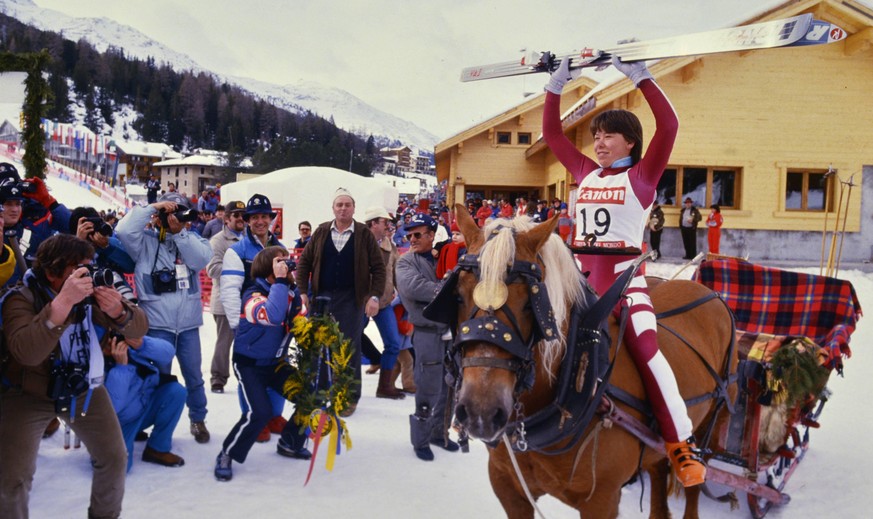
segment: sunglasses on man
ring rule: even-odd
[[[420,232],[422,231],[418,231],[416,232],[412,232],[408,233],[408,236],[415,239],[419,239],[423,236],[427,234],[428,231]]]

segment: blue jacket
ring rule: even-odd
[[[108,237],[108,243],[107,247],[102,249],[95,247],[96,255],[94,263],[101,268],[108,268],[116,272],[127,274],[133,274],[135,269],[135,262],[125,250],[121,242],[115,235]]]
[[[153,206],[136,206],[119,223],[115,232],[126,250],[135,260],[135,283],[139,304],[147,314],[150,329],[163,329],[177,334],[187,330],[199,328],[203,323],[199,273],[210,261],[212,252],[209,242],[200,236],[184,229],[174,235],[168,232],[162,244],[157,231],[145,228],[156,211]],[[161,294],[154,293],[151,275],[154,269],[174,269],[177,257],[188,269],[189,288]]]
[[[259,361],[258,364],[267,365],[286,353],[287,346],[283,340],[287,334],[286,326],[301,308],[302,302],[298,293],[286,280],[279,280],[271,285],[264,278],[257,278],[252,286],[247,289],[243,296],[243,313],[246,319],[241,319],[237,327],[233,346],[235,355],[241,355]]]
[[[107,371],[104,383],[109,394],[120,424],[125,424],[140,419],[142,415],[149,406],[152,396],[160,381],[159,365],[169,365],[172,361],[175,352],[172,344],[164,340],[144,335],[142,346],[138,350],[131,347],[128,351],[128,364],[124,365],[116,364]]]
[[[226,250],[223,260],[223,266],[220,278],[220,299],[231,328],[236,328],[240,319],[242,295],[251,284],[250,273],[251,264],[256,254],[267,246],[283,246],[271,232],[268,236],[267,244],[261,244],[247,227],[241,240],[233,244]]]

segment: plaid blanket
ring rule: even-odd
[[[827,350],[829,355],[828,366],[842,370],[842,357],[851,357],[848,343],[857,320],[861,315],[861,308],[853,286],[847,281],[829,277],[798,273],[760,266],[737,259],[705,261],[695,274],[694,279],[719,293],[734,313],[738,330],[750,333],[807,337]]]

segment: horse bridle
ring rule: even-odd
[[[468,367],[486,367],[504,369],[516,374],[516,394],[532,388],[534,380],[534,347],[541,339],[551,340],[557,338],[558,333],[553,311],[543,279],[542,267],[535,262],[516,260],[508,266],[504,281],[506,285],[520,283],[528,285],[529,302],[534,318],[533,330],[527,338],[523,337],[516,315],[505,302],[497,307],[481,308],[475,301],[467,319],[457,326],[458,333],[453,345],[451,359],[455,359],[451,366],[457,387],[460,383],[463,370]],[[508,359],[491,357],[472,357],[460,358],[463,345],[470,342],[485,342],[496,346],[511,354],[513,358]],[[452,276],[457,277],[463,270],[480,279],[479,255],[467,253],[460,258]],[[509,325],[497,318],[498,311],[504,315]],[[446,283],[453,291],[457,279]],[[485,313],[476,318],[481,311]]]

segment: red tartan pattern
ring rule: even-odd
[[[840,356],[851,356],[848,342],[857,320],[862,315],[861,306],[851,282],[829,277],[798,273],[765,267],[734,259],[705,261],[695,274],[694,279],[720,294],[735,315],[737,329],[746,332],[793,336],[806,336],[830,352],[832,367],[838,366]]]

